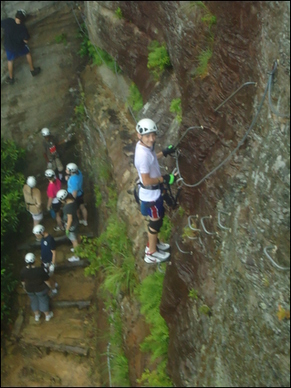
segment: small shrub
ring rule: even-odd
[[[200,313],[206,315],[210,316],[211,314],[211,310],[208,306],[204,304],[205,305],[201,305],[198,310],[199,310]]]
[[[118,7],[115,12],[115,15],[120,19],[124,18],[123,17],[122,12],[120,8],[121,7]]]
[[[183,122],[182,121],[182,114],[181,99],[179,98],[177,99],[173,99],[170,106],[170,112],[172,113],[176,113],[176,118],[179,123]]]
[[[148,47],[149,54],[148,55],[148,61],[147,66],[148,68],[151,72],[156,80],[158,80],[161,74],[165,69],[170,67],[171,65],[170,58],[166,48],[165,44],[160,45],[160,43],[156,41],[152,41],[150,45]]]
[[[131,83],[130,89],[130,93],[127,101],[128,105],[132,107],[133,111],[138,112],[143,106],[143,100],[142,96],[139,91],[137,87],[134,83]]]
[[[57,44],[64,43],[62,44],[67,45],[67,36],[64,32],[63,34],[58,35],[55,37],[55,41]]]
[[[94,185],[95,201],[95,205],[96,209],[97,207],[98,209],[102,202],[102,194],[101,194],[99,186],[95,185]]]
[[[179,216],[182,217],[183,217],[184,213],[185,215],[185,210],[180,206],[179,205],[178,212]]]
[[[182,237],[183,241],[187,241],[187,239],[194,239],[192,238],[196,237],[197,232],[193,230],[188,226],[185,226],[183,229]]]
[[[169,241],[172,232],[173,226],[173,225],[169,217],[166,215],[163,219],[163,225],[160,231],[160,237],[161,241],[165,241],[163,242]]]
[[[137,379],[137,383],[141,385],[143,387],[173,387],[173,385],[169,377],[166,372],[166,360],[164,360],[156,367],[158,368],[150,372],[148,368],[143,372],[141,378]]]
[[[198,57],[198,67],[196,68],[195,75],[198,76],[203,77],[207,74],[208,64],[209,61],[212,56],[212,50],[209,48],[205,49],[207,50],[202,50]]]
[[[198,291],[192,288],[189,292],[188,295],[189,298],[192,299],[196,299],[197,301],[198,297]]]

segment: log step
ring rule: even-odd
[[[24,250],[32,248],[40,247],[40,242],[36,241],[31,241],[33,242],[26,243],[21,245],[17,247],[17,250]],[[57,243],[61,243],[66,241],[69,242],[69,240],[67,236],[66,235],[62,235],[64,236],[54,237],[54,239],[56,242]],[[93,233],[91,232],[87,233],[82,233],[81,236],[84,236],[89,238],[93,238]]]
[[[90,306],[91,302],[89,301],[66,301],[62,300],[64,301],[53,301],[52,304],[53,309],[56,308],[62,308],[73,307],[77,307],[80,309],[82,309]]]
[[[27,346],[44,347],[53,350],[65,353],[69,353],[87,356],[89,352],[89,348],[87,347],[75,346],[60,344],[53,343],[52,341],[42,341],[26,339],[21,339],[19,342],[21,346]]]

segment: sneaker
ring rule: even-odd
[[[13,77],[12,79],[8,76],[5,81],[6,84],[10,84],[10,85],[14,84],[15,80]]]
[[[70,252],[74,252],[74,248],[69,249],[72,251]]]
[[[45,320],[47,321],[51,321],[50,320],[53,316],[53,312],[49,312],[48,316],[47,314]]]
[[[164,261],[168,260],[169,256],[170,258],[170,253],[168,252],[161,252],[157,251],[152,253],[147,253],[144,258],[144,260],[145,262],[150,264],[150,263],[154,264],[155,263],[160,263]]]
[[[85,225],[83,226],[88,226],[88,222],[84,220],[79,220],[79,223]]]
[[[55,288],[58,288],[58,284],[59,283],[55,282]]]
[[[63,229],[58,226],[57,226],[53,228],[55,232],[56,231],[64,231],[64,229]]]
[[[31,71],[32,76],[35,76],[39,74],[41,70],[41,68],[39,67],[35,67],[33,71]]]
[[[68,261],[71,262],[75,262],[80,260],[80,258],[78,257],[73,256],[70,258],[68,258]]]
[[[39,322],[40,318],[40,315],[39,314],[35,314],[35,321],[38,322]]]
[[[157,249],[163,251],[167,251],[170,247],[170,245],[166,243],[160,242],[158,242],[157,245]],[[148,243],[145,249],[145,253],[148,253],[149,252],[149,248]]]
[[[51,290],[52,296],[53,296],[57,295],[58,291],[56,288]]]

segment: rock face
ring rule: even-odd
[[[166,272],[161,310],[170,330],[169,359],[169,373],[175,384],[182,386],[290,385],[289,337],[290,321],[286,319],[278,320],[278,306],[290,310],[290,271],[278,269],[271,261],[270,257],[281,267],[290,268],[289,176],[289,119],[274,113],[274,109],[284,114],[289,112],[290,98],[290,11],[288,2],[204,2],[205,8],[194,7],[193,2],[103,2],[91,1],[85,3],[90,41],[110,54],[129,78],[135,82],[143,96],[145,105],[139,117],[150,117],[157,122],[163,136],[157,141],[164,145],[177,140],[189,126],[203,126],[203,131],[191,130],[179,145],[181,151],[178,164],[184,184],[179,204],[187,211],[182,219],[173,211],[172,218],[174,225],[172,248],[173,265]],[[148,45],[153,40],[165,42],[173,68],[164,72],[159,82],[155,82],[147,68]],[[181,237],[189,216],[198,214],[199,239],[182,241]],[[179,132],[168,109],[173,98],[181,98],[183,117]],[[208,49],[213,52],[203,76],[197,76],[198,56]],[[270,101],[262,99],[275,59],[279,59],[279,65],[275,73]],[[261,102],[262,109],[250,132],[235,154],[217,170],[217,168],[241,142],[254,119]],[[246,82],[256,82],[244,87],[219,110],[214,109]],[[216,24],[209,26],[205,21],[205,15],[216,16]],[[190,290],[197,290],[197,299],[189,297]],[[118,19],[115,13],[119,6],[123,17]],[[276,253],[267,249],[275,244],[278,248]],[[168,167],[175,167],[172,162],[167,161]],[[135,130],[132,122],[130,134]],[[137,228],[133,225],[132,236]],[[181,249],[176,248],[175,239]]]

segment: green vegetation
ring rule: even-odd
[[[17,232],[19,221],[19,215],[25,211],[22,190],[25,180],[24,176],[21,172],[21,168],[24,163],[25,151],[17,147],[13,141],[1,139],[1,323],[5,317],[9,319],[9,315],[11,303],[12,293],[18,283],[12,274],[12,270],[13,262],[8,254],[8,244],[13,234]]]
[[[159,367],[150,373],[147,369],[143,374],[139,382],[140,383],[146,383],[146,386],[172,386],[171,382],[166,373],[166,366],[168,347],[169,335],[168,328],[164,320],[160,314],[159,307],[162,294],[164,274],[156,272],[144,279],[142,283],[137,287],[136,292],[137,297],[141,304],[141,313],[144,314],[146,322],[150,325],[150,335],[146,337],[144,341],[140,346],[141,350],[151,354],[151,361],[153,362],[158,358],[160,358]]]
[[[121,71],[120,67],[116,64],[115,60],[104,50],[95,46],[90,42],[86,28],[85,24],[82,24],[81,27],[84,32],[80,31],[78,35],[82,38],[81,47],[78,53],[82,58],[86,56],[89,56],[92,60],[95,65],[99,66],[103,64],[105,64],[108,68],[114,72],[120,73]]]
[[[158,80],[163,71],[167,68],[171,67],[171,64],[169,55],[167,51],[165,43],[161,45],[160,44],[159,42],[154,40],[151,43],[148,47],[149,54],[148,55],[148,61],[147,66],[156,80]]]
[[[178,212],[179,216],[182,217],[183,217],[184,213],[185,215],[185,210],[180,206],[179,205]]]
[[[121,7],[118,7],[115,12],[115,15],[120,19],[124,18],[123,17],[122,12],[120,8]]]
[[[173,226],[173,224],[170,219],[166,214],[163,219],[163,225],[160,231],[160,234],[159,234],[161,241],[165,241],[163,242],[169,241],[172,232]]]
[[[183,229],[182,237],[183,241],[184,241],[188,239],[194,239],[192,238],[196,237],[196,231],[192,230],[189,226],[185,226]]]
[[[102,202],[102,196],[99,186],[95,185],[94,186],[95,202],[95,207],[98,209]]]
[[[81,92],[80,94],[81,100],[79,105],[75,106],[74,110],[76,119],[76,122],[80,124],[81,123],[85,120],[86,115],[85,106],[85,96],[84,92]]]
[[[128,105],[132,107],[133,111],[138,112],[143,106],[143,100],[142,96],[139,91],[136,85],[132,82],[130,88],[130,93],[127,101]]]
[[[206,75],[208,67],[208,63],[213,54],[211,49],[209,48],[205,50],[202,50],[198,56],[198,66],[196,69],[195,75],[198,76],[202,77]]]
[[[206,305],[204,304],[200,306],[199,309],[198,309],[200,313],[206,315],[210,316],[211,314],[211,309]]]
[[[64,32],[63,34],[58,35],[55,37],[55,41],[57,44],[64,43],[62,44],[67,45],[67,36]]]
[[[171,101],[170,110],[171,113],[176,113],[176,118],[179,123],[183,122],[182,121],[182,113],[181,100],[179,97],[178,99],[174,99]]]
[[[198,291],[193,288],[189,291],[188,296],[190,299],[196,299],[197,301],[198,297]]]

